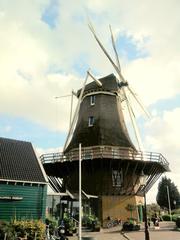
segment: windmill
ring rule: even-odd
[[[129,84],[127,80],[126,81],[122,73],[119,58],[117,51],[113,34],[111,26],[109,26],[111,37],[112,46],[115,54],[116,62],[116,64],[113,60],[101,42],[97,35],[91,22],[90,23],[90,20],[88,25],[90,30],[98,44],[104,53],[107,58],[110,62],[114,68],[118,76],[117,81],[117,82],[119,86],[119,90],[118,94],[120,98],[120,101],[125,101],[126,106],[128,111],[134,133],[138,148],[139,151],[143,151],[144,149],[140,135],[138,126],[137,125],[134,111],[131,103],[130,100],[129,94],[131,95],[136,102],[140,107],[147,117],[151,117],[149,113],[144,106],[142,102]],[[75,111],[73,120],[71,125],[70,126],[68,134],[66,141],[64,145],[64,150],[66,149],[70,140],[72,136],[75,125],[78,117],[79,109],[83,94],[85,86],[87,82],[89,76],[94,81],[95,81],[98,86],[102,86],[102,84],[97,78],[93,76],[89,69],[87,73],[83,86],[81,90],[81,94]]]
[[[132,106],[130,102],[129,93],[140,106],[147,116],[149,114],[122,74],[120,63],[118,56],[112,31],[110,26],[111,38],[116,60],[116,64],[112,59],[97,36],[91,23],[89,23],[89,27],[95,39],[116,71],[118,78],[113,74],[97,79],[88,69],[82,88],[77,91],[78,102],[72,119],[67,138],[64,145],[63,153],[44,155],[40,156],[47,174],[55,184],[54,176],[62,179],[62,188],[66,189],[72,193],[78,192],[79,160],[79,142],[82,146],[82,189],[86,194],[99,196],[99,218],[103,221],[107,214],[110,216],[119,217],[119,209],[124,209],[124,204],[133,204],[137,205],[140,200],[142,200],[143,193],[148,191],[163,172],[169,171],[169,165],[165,158],[159,153],[146,152],[142,152],[142,146]],[[126,126],[122,109],[122,99],[126,103],[138,145],[138,149],[133,145]],[[140,176],[142,172],[147,176],[146,184],[141,187],[140,180]],[[128,213],[123,213],[122,219],[126,220]],[[93,82],[87,83],[88,78],[92,78]],[[111,209],[107,208],[111,204]]]

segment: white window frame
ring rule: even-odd
[[[96,97],[95,95],[91,95],[90,98],[90,104],[91,106],[95,105],[95,101]]]
[[[90,116],[88,119],[88,126],[91,127],[94,125],[94,116]]]

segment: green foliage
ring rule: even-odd
[[[170,216],[169,214],[165,214],[167,215],[163,215],[162,218],[163,221],[171,221]]]
[[[57,225],[57,221],[53,220],[55,219],[50,218],[46,218],[45,221],[46,225],[49,225],[49,231],[50,235],[53,235],[56,227],[57,227],[58,223]]]
[[[161,209],[159,205],[154,203],[150,204],[148,204],[147,207],[147,214],[148,218],[152,219],[156,213],[160,218],[161,214]]]
[[[156,197],[156,200],[160,207],[163,208],[169,208],[168,203],[167,186],[169,190],[169,195],[170,199],[171,209],[175,209],[176,208],[176,204],[174,204],[174,201],[179,202],[180,196],[180,194],[177,188],[173,182],[169,179],[167,177],[163,177],[161,181],[158,186],[158,193]]]
[[[93,231],[100,231],[100,229],[101,225],[99,220],[98,219],[95,215],[85,215],[82,220],[83,227],[84,226],[88,228]]]
[[[171,220],[175,222],[176,222],[177,218],[180,217],[180,215],[179,214],[175,214],[171,216],[168,214],[166,214],[162,216],[162,220],[165,221],[171,221]]]
[[[177,217],[176,221],[176,225],[179,229],[180,227],[180,215],[179,217]]]
[[[74,219],[70,218],[67,217],[63,219],[66,231],[68,235],[72,235],[74,233],[75,229],[75,225],[73,220]]]
[[[148,215],[152,215],[152,214],[160,212],[161,209],[159,205],[154,203],[150,204],[148,204],[147,207],[147,212],[150,214]]]
[[[12,225],[13,224],[11,224],[8,222],[3,221],[1,222],[0,223],[0,240],[3,239],[1,240],[5,239],[5,235],[6,237],[6,239],[9,240],[13,239],[15,235],[14,229]]]
[[[6,240],[10,240],[14,239],[18,237],[27,237],[27,240],[32,240],[36,237],[37,240],[43,240],[44,238],[45,229],[45,225],[42,221],[36,220],[37,221],[30,220],[32,221],[22,221],[6,222],[1,222],[0,225],[0,240],[4,238],[6,234]]]
[[[140,225],[136,224],[128,223],[130,222],[125,222],[123,225],[122,230],[125,231],[139,231],[140,229]]]
[[[172,214],[178,214],[180,217],[180,208],[172,210]]]
[[[180,217],[180,215],[179,214],[176,214],[172,215],[172,221],[176,222],[177,218]]]

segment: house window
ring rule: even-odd
[[[92,116],[90,116],[88,120],[88,126],[90,127],[94,125],[94,117]]]
[[[95,105],[95,95],[91,95],[90,98],[90,103],[91,107],[93,105]]]

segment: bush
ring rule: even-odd
[[[46,226],[49,226],[49,234],[52,235],[54,234],[55,229],[57,226],[57,221],[51,220],[53,219],[46,218],[45,221]]]
[[[8,222],[2,221],[0,223],[0,240],[3,239],[12,240],[15,235],[13,226]]]
[[[26,237],[27,235],[27,240],[32,240],[36,237],[37,240],[43,240],[44,238],[45,228],[45,224],[41,221],[36,221],[30,220],[32,221],[16,221],[8,223],[9,222],[1,222],[0,225],[0,239],[4,239],[4,238],[6,234],[6,240],[11,240],[15,238],[13,237]]]
[[[163,221],[171,221],[171,217],[172,217],[172,221],[176,222],[177,219],[180,215],[180,214],[175,214],[170,217],[170,215],[166,214],[168,215],[163,215],[162,217]]]
[[[180,215],[180,214],[174,214],[172,217],[172,221],[176,222],[177,219]]]
[[[100,231],[100,229],[101,225],[99,220],[98,220],[96,216],[92,215],[88,215],[84,216],[82,221],[83,225],[84,226],[91,230],[92,231]]]
[[[72,218],[65,218],[63,219],[65,227],[66,235],[72,236],[74,232],[75,233],[76,232],[76,228],[75,223],[74,223]]]
[[[162,216],[163,221],[171,221],[170,215],[167,214],[165,215]]]
[[[130,222],[125,222],[123,225],[123,226],[122,230],[125,231],[139,231],[140,229],[140,225],[136,224],[128,223]]]
[[[176,225],[179,229],[180,227],[180,215],[179,217],[177,217],[176,221]]]

